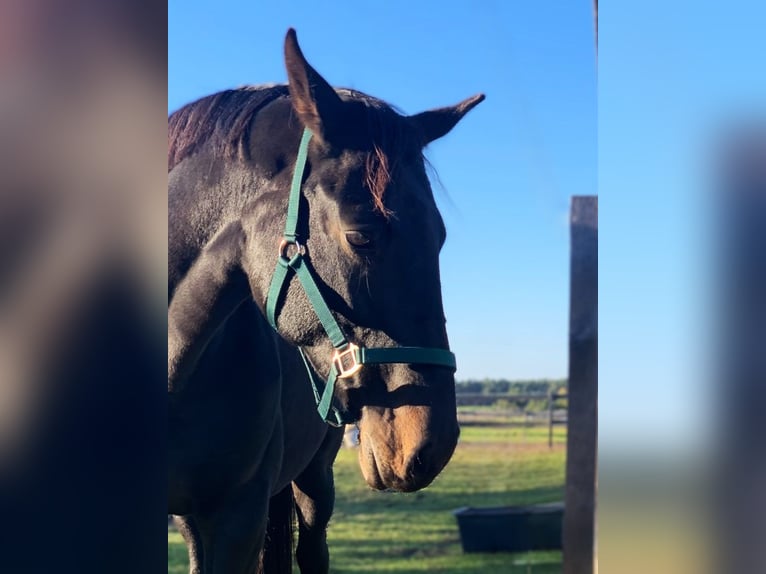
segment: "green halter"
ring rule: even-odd
[[[355,421],[344,420],[343,415],[331,404],[337,379],[350,377],[360,370],[363,365],[376,364],[405,363],[430,364],[456,369],[455,355],[447,349],[416,347],[367,348],[356,346],[347,340],[320,292],[315,281],[307,258],[305,246],[298,242],[296,230],[298,223],[302,180],[312,133],[305,128],[300,144],[290,192],[284,236],[280,243],[278,260],[266,300],[266,313],[271,326],[276,330],[276,314],[279,297],[289,282],[288,278],[291,272],[295,273],[323,327],[335,349],[332,359],[332,366],[326,381],[322,382],[311,367],[303,349],[299,347],[299,351],[306,367],[313,389],[320,417],[332,426],[341,426]],[[291,257],[286,256],[289,245],[295,246],[295,254]]]

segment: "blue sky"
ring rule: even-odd
[[[708,445],[722,418],[714,409],[713,380],[715,353],[716,216],[712,197],[722,189],[715,187],[722,133],[734,122],[766,120],[766,33],[766,2],[736,0],[731,2],[694,1],[664,2],[653,1],[602,4],[599,17],[598,170],[600,199],[599,290],[600,383],[599,424],[601,443],[620,453],[627,441],[653,445]]]
[[[488,97],[445,137],[426,150],[444,188],[432,180],[449,234],[441,259],[444,301],[451,345],[458,358],[458,378],[536,378],[565,376],[567,367],[568,284],[568,212],[570,196],[596,194],[596,90],[594,37],[591,2],[483,2],[480,9],[446,1],[438,9],[419,2],[248,2],[230,1],[169,1],[168,111],[204,95],[239,85],[286,81],[282,58],[284,33],[292,26],[310,63],[334,85],[351,87],[389,101],[408,114],[454,103],[481,91]]]

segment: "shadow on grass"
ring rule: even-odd
[[[365,574],[388,573],[394,572],[397,574],[421,574],[424,572],[436,573],[471,574],[486,574],[493,571],[486,566],[480,566],[476,568],[467,568],[460,565],[455,565],[452,567],[447,566],[443,568],[435,569],[428,567],[416,569],[392,569],[387,567],[381,570],[371,569],[365,569],[362,571],[356,568],[349,569],[345,568],[335,569],[331,567],[330,574],[359,574],[363,571]],[[526,566],[522,564],[503,568],[495,571],[505,574],[560,574],[562,570],[562,565],[560,561],[545,564],[543,563]]]
[[[345,500],[343,493],[338,493],[336,503],[335,516],[354,516],[377,511],[394,514],[398,512],[404,514],[410,514],[414,512],[439,510],[447,512],[466,506],[480,507],[485,506],[502,506],[538,504],[563,500],[563,485],[504,492],[440,492],[436,490],[427,490],[411,494],[389,493],[374,493],[370,491],[374,496],[362,501]]]
[[[472,555],[471,562],[465,560],[453,559],[437,566],[430,563],[418,562],[416,558],[407,563],[393,563],[377,561],[380,566],[355,564],[350,566],[334,567],[330,569],[331,574],[382,574],[386,573],[407,574],[422,574],[423,572],[449,574],[484,574],[496,572],[506,574],[560,574],[562,569],[561,559],[534,559],[526,560],[524,555],[516,555],[511,559],[495,555],[484,555]]]
[[[382,573],[413,574],[423,572],[442,572],[454,574],[478,574],[488,572],[551,574],[561,571],[560,551],[520,553],[463,553],[457,523],[452,511],[467,506],[479,507],[535,504],[562,500],[563,487],[542,487],[507,492],[479,492],[471,494],[455,492],[423,491],[411,494],[377,493],[362,500],[345,500],[342,492],[338,493],[335,516],[328,532],[333,565],[332,572],[343,573]]]

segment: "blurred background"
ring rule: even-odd
[[[166,6],[152,2],[13,0],[0,2],[0,517],[0,572],[152,572],[165,563],[164,456],[165,418],[163,380],[166,333],[164,313],[166,265]]]
[[[766,10],[762,2],[652,2],[602,2],[599,11],[598,178],[602,209],[599,279],[600,310],[599,477],[598,543],[600,563],[605,572],[762,572],[766,566],[760,542],[766,534],[763,516],[763,425],[763,387],[766,377],[761,366],[766,337],[754,325],[763,325],[763,256],[756,256],[766,228],[762,201],[763,183],[766,77],[761,69],[766,40],[762,33]]]

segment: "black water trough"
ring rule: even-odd
[[[457,520],[464,552],[521,552],[535,550],[556,550],[562,548],[562,530],[564,507],[564,502],[522,506],[481,508],[463,507],[453,512]]]

